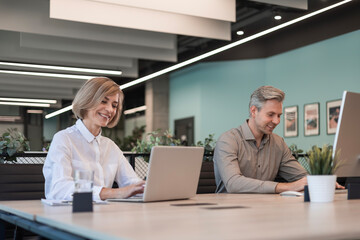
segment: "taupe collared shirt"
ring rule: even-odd
[[[277,175],[290,182],[298,180],[307,175],[304,169],[292,155],[287,145],[281,137],[273,133],[269,135],[264,135],[259,147],[256,146],[256,140],[249,127],[247,121],[239,127],[231,129],[221,135],[216,144],[214,155],[214,168],[217,187],[216,192],[219,193],[223,192],[236,193],[275,193],[275,188],[278,183],[274,181]]]

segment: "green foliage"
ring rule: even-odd
[[[297,160],[299,158],[299,154],[303,153],[303,150],[302,149],[298,149],[298,148],[296,144],[293,144],[289,146],[289,148],[292,153]]]
[[[304,152],[302,149],[298,149],[297,145],[295,144],[293,144],[289,146],[289,148],[292,154],[295,158],[302,166],[307,172],[310,172],[309,164],[306,158],[302,157],[301,157],[298,155]]]
[[[310,151],[308,151],[308,155],[307,159],[309,166],[309,174],[314,175],[331,175],[338,165],[333,163],[336,161],[337,155],[337,153],[333,159],[333,150],[332,146],[328,145],[325,145],[321,148],[315,146],[314,145]]]
[[[114,142],[119,146],[122,151],[132,151],[133,148],[137,145],[137,141],[142,139],[142,137],[145,132],[145,125],[144,125],[140,127],[135,127],[132,132],[132,135],[125,137],[123,141],[122,141],[118,138],[116,138]]]
[[[141,153],[150,153],[153,146],[177,146],[181,144],[181,142],[179,139],[175,139],[169,130],[163,131],[160,129],[157,130],[147,134],[145,139],[141,140],[138,139],[135,146],[133,147],[132,152]],[[148,157],[144,157],[144,160],[148,162]]]
[[[21,153],[21,152],[30,150],[29,142],[21,132],[20,132],[15,128],[10,128],[0,136],[0,152],[6,156],[0,158],[1,161],[16,161],[16,157],[13,155],[16,153]]]
[[[213,161],[213,157],[216,141],[214,139],[214,134],[208,134],[210,135],[206,138],[205,138],[204,142],[200,141],[197,142],[196,146],[203,147],[204,147],[204,156],[205,154],[203,161]],[[212,155],[210,156],[205,156],[207,155]]]

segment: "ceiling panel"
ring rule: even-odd
[[[12,86],[16,86],[20,89],[24,89],[26,90],[27,88],[21,86],[27,85],[37,87],[60,88],[65,88],[70,89],[79,88],[86,80],[67,79],[63,78],[38,77],[34,76],[13,75],[3,74],[1,73],[0,83],[4,85],[7,84]]]
[[[176,35],[162,33],[129,29],[92,24],[83,23],[53,19],[49,18],[49,0],[0,0],[0,29],[14,31],[41,34],[52,36],[68,37],[82,39],[123,44],[139,46],[143,46],[161,48],[168,48],[173,49],[176,45]]]
[[[235,8],[236,4],[236,0],[195,0],[197,1],[189,0],[183,0],[179,1],[175,0],[170,1],[168,0],[109,0],[92,0],[94,1],[114,4],[155,10],[182,14],[200,17],[234,22],[236,19]]]
[[[46,77],[31,76],[19,75],[15,75],[0,73],[0,85],[2,86],[0,89],[0,96],[5,97],[11,97],[34,98],[48,98],[61,100],[62,99],[66,99],[70,100],[73,99],[77,91],[83,84],[87,80],[73,79],[64,78]]]
[[[44,49],[40,48],[34,48],[20,47],[20,32],[0,31],[0,60],[4,61],[17,62],[44,64],[79,67],[90,68],[96,68],[114,70],[120,70],[123,72],[123,76],[128,77],[138,77],[138,61],[134,58],[128,58],[109,56],[103,56],[85,53],[78,53],[69,51]],[[9,67],[5,68],[9,70]],[[26,70],[30,70],[25,68],[24,68]]]
[[[20,33],[20,47],[24,47],[40,49],[44,49],[68,52],[99,55],[99,59],[102,56],[107,56],[120,57],[133,58],[150,59],[154,60],[175,62],[177,59],[177,53],[176,49],[153,48],[141,46],[137,46],[103,42],[60,37],[25,33]]]
[[[217,39],[230,40],[231,34],[230,22],[186,15],[146,9],[142,8],[138,8],[100,2],[84,0],[50,0],[50,17],[52,18],[111,26],[130,28],[135,29],[186,35],[200,37],[212,38]],[[102,12],[107,14],[98,14]]]

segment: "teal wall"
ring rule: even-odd
[[[195,141],[202,140],[210,134],[215,133],[216,138],[223,132],[234,126],[237,126],[247,118],[248,114],[246,106],[252,89],[256,88],[262,84],[265,77],[265,64],[263,60],[248,60],[250,61],[212,62],[214,63],[199,64],[181,71],[172,74],[170,78],[169,123],[170,129],[174,131],[174,120],[194,116],[195,118]]]
[[[286,142],[290,144],[294,143],[300,146],[304,149],[309,149],[312,145],[333,144],[334,139],[334,135],[327,135],[326,130],[326,102],[332,100],[341,99],[344,90],[360,92],[360,31],[350,33],[320,42],[266,59],[266,83],[281,88],[286,94],[286,99],[284,106],[298,105],[299,111],[299,136],[295,138],[285,138]],[[304,136],[304,103],[320,102],[320,136]],[[283,126],[279,127],[277,133],[283,137]]]
[[[320,145],[328,143],[333,144],[334,135],[326,135],[326,101],[340,99],[344,90],[360,92],[360,30],[323,41],[265,59],[201,63],[176,72],[170,75],[170,106],[169,123],[170,129],[174,130],[174,120],[194,116],[195,120],[195,141],[202,140],[210,133],[214,133],[217,139],[223,131],[239,126],[248,117],[248,104],[251,93],[258,87],[264,85],[272,85],[285,91],[286,95],[284,106],[298,105],[299,111],[299,137],[284,138],[288,145],[294,143],[306,151],[314,144]],[[320,135],[304,137],[303,110],[304,104],[320,102]],[[283,137],[283,121],[274,132]]]

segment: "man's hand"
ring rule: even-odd
[[[120,188],[103,188],[100,193],[100,196],[101,200],[105,200],[111,198],[127,198],[140,193],[143,193],[145,181],[141,181],[135,184]]]
[[[345,189],[345,187],[336,182],[336,189]]]
[[[307,179],[308,178],[304,177],[303,178],[294,182],[288,183],[278,183],[275,189],[276,194],[277,193],[280,193],[286,191],[302,191],[304,190],[304,186],[307,185]],[[336,182],[336,189],[345,189],[345,187]]]
[[[304,190],[304,186],[307,185],[307,178],[306,176],[294,182],[288,183],[278,183],[275,189],[276,194],[277,193],[280,193],[286,191],[302,191]]]

